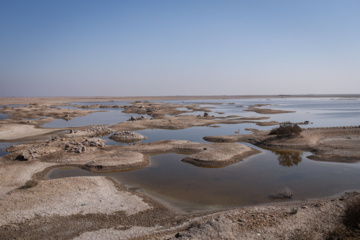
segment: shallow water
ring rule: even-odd
[[[343,100],[327,98],[276,98],[274,99],[243,99],[197,100],[185,100],[157,101],[160,102],[165,102],[177,104],[196,104],[200,107],[206,107],[212,111],[208,114],[218,117],[224,117],[234,115],[245,117],[262,117],[267,116],[271,118],[263,121],[271,121],[286,122],[284,121],[299,122],[309,121],[313,123],[305,127],[323,127],[346,126],[356,126],[360,124],[360,100],[356,99],[348,100]],[[60,119],[45,124],[41,127],[50,128],[77,127],[95,125],[111,125],[128,120],[131,116],[135,116],[139,117],[141,115],[123,113],[121,108],[117,109],[109,108],[105,109],[101,108],[91,109],[92,110],[103,111],[90,114],[86,116],[74,118],[68,121]],[[275,114],[260,114],[253,112],[245,111],[249,106],[257,104],[270,104],[270,106],[265,106],[261,108],[267,108],[291,111],[295,111],[295,113]],[[130,102],[88,102],[86,103],[72,103],[80,105],[126,105]],[[202,111],[182,113],[181,115],[203,115]],[[75,107],[61,106],[64,108],[73,108]],[[188,110],[185,108],[180,108],[180,110]]]
[[[341,193],[348,190],[360,189],[360,163],[349,164],[320,162],[310,160],[305,157],[310,154],[296,151],[283,152],[266,150],[262,150],[262,154],[256,155],[236,164],[222,168],[201,168],[179,161],[186,156],[178,154],[164,154],[151,157],[151,165],[142,169],[124,172],[101,174],[96,174],[80,169],[55,169],[50,173],[49,178],[72,176],[104,175],[113,177],[122,183],[146,192],[184,210],[232,207],[264,203],[270,201],[268,196],[286,186],[293,191],[295,200],[326,197]],[[282,122],[287,121],[298,122],[309,121],[313,123],[304,127],[356,126],[360,124],[360,101],[356,99],[350,100],[305,98],[285,99],[255,99],[180,101],[167,101],[179,104],[198,104],[202,107],[212,107],[210,115],[225,116],[236,115],[244,117],[260,117],[267,116],[272,117],[268,121],[275,121]],[[178,130],[150,129],[136,131],[148,137],[142,143],[164,140],[188,140],[194,142],[204,142],[203,136],[247,134],[246,128],[255,128],[261,130],[273,129],[273,126],[260,127],[254,124],[218,124],[219,128],[207,127],[195,127]],[[108,112],[94,113],[81,118],[71,120],[73,124],[86,125],[102,123],[111,124],[129,119],[132,114],[123,114],[119,108]],[[292,113],[268,115],[245,111],[248,106],[256,104],[272,104],[262,108],[296,111]],[[104,137],[109,145],[116,144],[122,145]],[[184,113],[187,114],[201,115],[203,112]],[[51,127],[59,127],[56,122]]]
[[[9,114],[6,114],[0,113],[0,120],[8,118]]]
[[[111,125],[126,121],[132,116],[141,117],[137,114],[129,114],[121,112],[124,109],[105,109],[107,110],[101,109],[90,109],[93,110],[98,110],[103,112],[95,112],[85,116],[79,117],[74,118],[68,121],[61,119],[57,119],[51,122],[46,123],[40,127],[49,128],[59,128],[78,127],[96,125]]]
[[[3,150],[11,146],[12,145],[14,145],[14,143],[2,142],[0,142],[0,157],[5,156],[7,154],[8,154],[10,153]]]
[[[116,172],[98,174],[79,169],[54,169],[47,175],[50,179],[73,176],[85,176],[104,175],[112,177],[124,184],[136,188],[143,189],[146,193],[166,201],[171,205],[186,211],[233,207],[257,204],[273,201],[269,199],[269,194],[274,193],[286,187],[293,191],[293,199],[297,200],[330,196],[348,190],[359,189],[360,175],[360,164],[348,164],[317,162],[305,158],[310,154],[297,151],[289,151],[275,152],[264,149],[262,154],[251,157],[243,161],[224,168],[202,168],[180,161],[187,155],[175,154],[162,154],[151,157],[151,165],[143,169],[123,172]]]
[[[132,116],[141,117],[137,114],[133,114],[123,113],[123,108],[87,108],[84,110],[97,111],[88,115],[71,119],[72,120],[57,119],[51,122],[46,123],[40,127],[49,128],[59,128],[78,127],[96,125],[111,125],[126,121]],[[115,102],[77,102],[69,103],[72,105],[60,106],[58,108],[69,109],[80,109],[76,105],[80,106],[81,105],[124,105],[129,104],[129,101],[119,101]]]
[[[243,124],[218,124],[211,126],[191,127],[191,128],[175,130],[159,129],[149,129],[137,131],[134,132],[139,133],[147,137],[146,139],[138,142],[139,143],[147,143],[156,141],[167,140],[188,140],[194,142],[208,142],[203,139],[204,136],[229,135],[244,134],[250,134],[250,131],[244,130],[247,128],[256,128],[260,130],[268,130],[272,128],[268,126],[266,127],[261,127],[254,124],[245,123]],[[129,145],[126,143],[121,143],[111,140],[109,136],[101,137],[106,140],[106,145]]]

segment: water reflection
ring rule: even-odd
[[[360,176],[359,172],[360,164],[349,164],[316,162],[305,158],[311,153],[296,151],[295,155],[282,150],[283,155],[273,151],[263,150],[264,153],[253,156],[247,160],[222,168],[200,168],[190,164],[186,164],[180,160],[186,155],[172,153],[156,155],[150,157],[151,164],[144,168],[132,171],[103,173],[94,173],[79,169],[54,169],[48,175],[48,179],[76,176],[106,176],[114,178],[123,184],[133,188],[140,189],[153,196],[163,200],[173,206],[178,207],[186,211],[205,209],[240,206],[264,203],[270,201],[269,194],[277,191],[285,186],[294,191],[293,200],[299,200],[329,196],[348,190],[354,190],[359,189]],[[283,167],[286,166],[296,166],[297,167]],[[281,156],[281,161],[277,160]]]
[[[280,165],[286,167],[290,167],[297,166],[302,160],[303,151],[289,150],[282,150],[266,149],[272,151],[277,157],[279,164]]]

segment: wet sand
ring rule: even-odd
[[[210,99],[209,95],[204,97],[92,98],[0,98],[0,104],[21,104],[38,103],[25,107],[1,109],[4,113],[15,114],[12,118],[0,121],[0,137],[1,141],[20,140],[26,138],[28,142],[9,148],[10,154],[0,158],[0,171],[2,181],[0,187],[0,234],[4,239],[15,238],[46,239],[50,237],[65,239],[95,239],[100,237],[129,239],[133,238],[142,239],[254,239],[289,238],[300,231],[320,237],[337,225],[347,202],[358,197],[357,193],[349,193],[341,197],[332,197],[327,199],[298,202],[276,202],[262,206],[249,207],[223,211],[186,213],[179,212],[138,191],[104,177],[82,177],[45,180],[46,173],[52,168],[58,166],[76,166],[91,170],[123,170],[148,166],[148,155],[167,152],[185,152],[191,154],[186,160],[194,164],[224,165],[239,161],[257,152],[236,142],[242,141],[264,146],[309,150],[314,153],[312,158],[321,161],[359,161],[360,127],[305,129],[300,137],[289,139],[277,139],[268,135],[267,131],[255,131],[250,135],[243,135],[206,137],[211,143],[194,143],[187,141],[165,141],[129,146],[104,146],[101,139],[94,137],[101,132],[88,131],[86,127],[80,127],[76,133],[69,133],[68,129],[41,129],[39,125],[57,118],[69,118],[90,114],[91,110],[76,109],[71,111],[55,107],[69,101],[104,101],[190,99]],[[224,123],[257,122],[252,119],[203,116],[164,116],[179,113],[176,107],[165,104],[157,104],[149,113],[153,118],[124,122],[109,127],[116,131],[146,129],[150,128],[179,129],[195,126],[206,126],[216,123]],[[127,110],[130,113],[141,113],[149,107],[143,102],[133,103]],[[37,181],[37,186],[21,189],[30,180]],[[216,96],[212,99],[234,98],[234,96]],[[43,117],[47,118],[29,121],[30,116]],[[290,214],[293,208],[299,209],[297,214]],[[49,132],[53,136],[50,141],[48,137]],[[259,124],[270,124],[264,121]]]

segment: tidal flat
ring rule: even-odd
[[[7,239],[15,238],[36,239],[95,239],[99,238],[142,239],[248,239],[291,238],[300,232],[315,239],[325,238],[339,224],[349,202],[359,198],[360,182],[360,96],[329,95],[325,96],[245,96],[90,98],[0,98],[0,171],[2,180],[0,186],[0,235]],[[270,135],[271,130],[284,122],[293,122],[303,129],[299,135],[288,137]],[[114,141],[113,134],[127,135],[125,141]],[[285,189],[290,193],[280,198],[275,197]]]

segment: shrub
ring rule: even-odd
[[[351,229],[356,230],[360,230],[360,198],[358,198],[348,203],[345,210],[343,218],[343,222],[345,226]]]
[[[289,122],[282,122],[279,127],[271,130],[270,135],[277,135],[277,137],[294,137],[300,135],[300,134],[302,130],[298,124]]]
[[[298,210],[297,208],[292,208],[290,214],[290,215],[294,215],[297,214]]]
[[[325,239],[329,240],[350,239],[360,239],[360,198],[357,198],[347,204],[342,220],[342,224],[334,228],[332,231],[328,232],[328,233]]]
[[[314,229],[295,229],[290,235],[288,239],[291,240],[308,240],[315,239],[315,233]]]
[[[293,194],[291,190],[289,188],[285,187],[284,188],[279,191],[280,192],[270,194],[270,196],[269,197],[273,199],[291,199]]]

